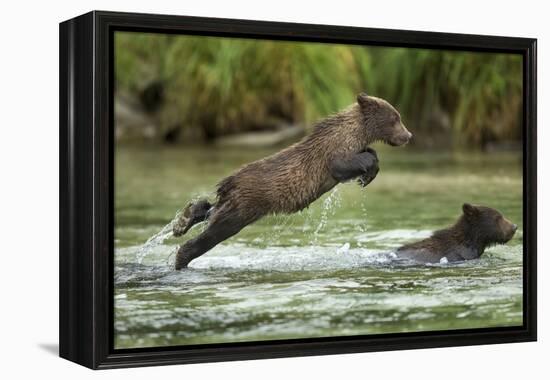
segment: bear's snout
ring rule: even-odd
[[[413,136],[413,135],[402,123],[400,124],[402,131],[402,136],[405,141],[405,144],[408,143]]]
[[[504,239],[506,242],[512,239],[516,232],[518,228],[518,225],[513,223],[507,219],[503,219],[505,224],[503,230],[504,235]]]
[[[394,128],[394,134],[390,140],[389,139],[389,144],[393,146],[400,146],[405,145],[409,142],[413,135],[412,134],[402,123],[397,123]]]

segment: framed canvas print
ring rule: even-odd
[[[95,11],[60,23],[60,356],[91,368],[106,368],[531,341],[536,339],[536,39],[502,37]]]

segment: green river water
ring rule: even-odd
[[[289,216],[272,216],[259,221],[191,263],[189,270],[173,271],[174,251],[178,245],[201,231],[201,226],[194,227],[185,237],[175,239],[161,231],[180,209],[196,196],[212,194],[215,184],[243,164],[264,156],[273,151],[177,147],[135,147],[117,146],[115,163],[115,348],[127,348],[371,334],[522,325],[522,198],[521,155],[517,153],[482,154],[478,153],[422,153],[409,148],[378,147],[381,169],[377,178],[365,189],[354,183],[339,185],[302,212]],[[496,208],[520,227],[509,244],[489,248],[480,259],[458,264],[404,265],[393,260],[392,250],[404,243],[429,236],[432,231],[452,224],[460,214],[464,201]]]

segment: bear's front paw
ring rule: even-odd
[[[378,159],[374,157],[374,160],[370,162],[370,164],[365,166],[364,170],[364,174],[358,177],[358,182],[360,186],[365,187],[372,182],[377,175],[379,171]]]
[[[366,174],[359,176],[357,180],[358,184],[362,187],[365,187],[373,181],[379,171],[377,167],[376,173],[373,175]]]

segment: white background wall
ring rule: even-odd
[[[545,126],[548,114],[550,84],[549,47],[550,42],[549,11],[544,9],[545,1],[483,1],[459,0],[451,1],[355,1],[341,0],[324,3],[320,1],[275,0],[267,1],[224,0],[176,1],[154,0],[35,2],[21,1],[3,2],[1,26],[0,137],[1,170],[0,179],[2,230],[0,273],[1,288],[0,311],[0,376],[6,379],[38,376],[80,379],[93,377],[139,379],[152,378],[221,379],[292,378],[405,378],[440,379],[489,378],[496,379],[541,378],[549,376],[548,309],[549,282],[545,277],[548,271],[549,202],[545,198],[548,187],[550,165],[549,133]],[[538,72],[539,180],[539,342],[531,343],[299,358],[105,371],[96,373],[56,357],[58,326],[58,22],[95,9],[220,17],[433,31],[535,37],[539,39]]]

